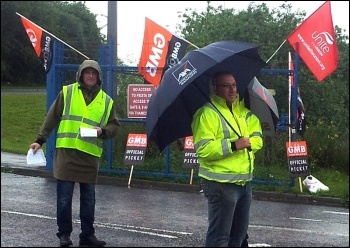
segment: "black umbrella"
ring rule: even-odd
[[[272,94],[262,85],[260,83],[256,77],[254,77],[249,84],[244,95],[245,106],[251,110],[259,119],[262,124],[263,134],[267,136],[274,136],[276,132],[276,127],[279,117],[277,105],[275,100]]]
[[[253,44],[237,41],[220,41],[208,45],[202,48],[191,51],[180,60],[178,64],[168,69],[164,74],[159,87],[155,90],[150,99],[147,110],[146,131],[148,140],[156,143],[161,151],[170,143],[180,138],[192,135],[191,127],[192,117],[196,110],[209,100],[212,75],[220,71],[229,71],[234,75],[237,85],[237,89],[239,94],[243,95],[249,83],[252,79],[266,64],[260,57],[258,53],[258,46]]]

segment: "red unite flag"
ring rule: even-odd
[[[338,61],[338,51],[332,18],[330,1],[327,1],[320,7],[292,32],[287,39],[290,44],[309,68],[319,82],[320,82],[337,69]]]
[[[54,38],[37,25],[22,16],[20,16],[22,23],[31,42],[34,48],[36,55],[38,56],[42,63],[44,67],[46,73],[50,70],[52,62],[53,47],[53,43],[55,40]]]
[[[145,27],[142,51],[138,67],[138,73],[143,76],[144,80],[148,83],[150,83],[158,87],[165,70],[177,64],[185,54],[186,49],[189,43],[183,39],[180,38],[174,35],[153,21],[146,17],[145,23]]]

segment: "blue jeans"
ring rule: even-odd
[[[57,221],[58,229],[57,238],[64,234],[70,235],[73,229],[72,222],[72,204],[73,194],[75,182],[59,180],[57,180]],[[80,209],[81,231],[79,237],[83,239],[95,233],[94,225],[95,203],[95,184],[79,183],[80,187]]]
[[[247,233],[249,223],[250,209],[252,198],[252,190],[250,181],[243,186],[231,183],[221,183],[207,180],[202,178],[201,181],[201,186],[208,201],[208,220],[209,224],[206,236],[205,247],[241,247],[242,242],[245,238]]]

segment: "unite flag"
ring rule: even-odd
[[[293,48],[299,55],[316,78],[320,82],[337,69],[338,59],[338,51],[332,18],[330,1],[327,1],[302,23],[288,36],[287,40]]]
[[[163,75],[166,70],[171,67],[177,64],[185,54],[186,49],[189,43],[183,39],[180,38],[174,35],[153,21],[146,17],[145,23],[145,27],[142,51],[138,67],[138,73],[142,75],[145,81],[154,85],[157,87],[160,83]]]
[[[45,72],[46,73],[50,70],[52,62],[53,48],[53,44],[55,40],[54,38],[37,25],[22,16],[20,16],[22,23],[29,38],[34,48],[36,54],[39,58],[44,66]]]

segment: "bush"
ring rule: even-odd
[[[333,124],[327,124],[319,122],[319,124],[308,127],[303,139],[298,135],[298,140],[305,140],[307,145],[308,155],[308,164],[312,171],[323,169],[329,169],[342,172],[349,175],[349,133],[348,129],[341,131],[338,127]],[[278,166],[283,167],[288,166],[286,148],[286,143],[289,139],[288,135],[288,131],[281,132],[277,131],[276,136],[272,138],[268,137],[265,137],[265,142],[263,150],[257,153],[257,163],[267,166]]]
[[[312,169],[330,169],[347,173],[349,176],[349,133],[348,129],[344,130],[338,130],[339,128],[332,123],[330,124],[326,124],[322,122],[318,122],[318,124],[308,128],[305,134],[305,139],[307,143],[309,163]]]

